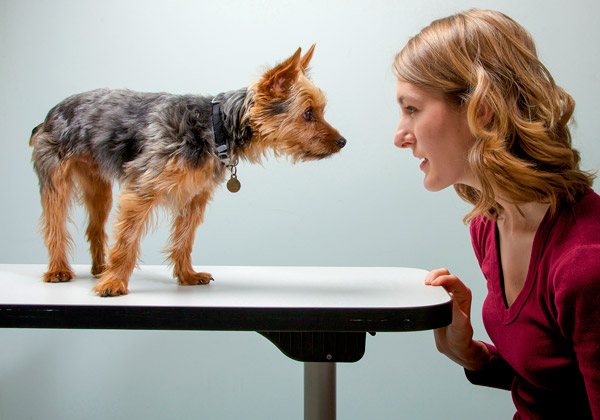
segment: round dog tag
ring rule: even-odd
[[[238,192],[241,188],[241,184],[236,175],[234,174],[233,173],[230,179],[227,183],[227,188],[230,192],[234,193]]]

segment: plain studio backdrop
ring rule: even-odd
[[[266,68],[289,57],[297,48],[317,44],[311,68],[314,81],[328,95],[327,118],[349,142],[344,150],[329,160],[293,165],[285,160],[267,159],[262,167],[240,163],[238,174],[243,189],[235,195],[222,188],[208,208],[205,223],[198,229],[192,259],[198,270],[203,265],[388,266],[402,266],[428,269],[447,267],[474,290],[473,315],[476,338],[487,339],[479,314],[487,288],[472,251],[468,230],[461,221],[469,206],[457,198],[452,188],[431,194],[422,187],[423,176],[410,152],[394,148],[392,141],[399,117],[392,66],[394,57],[408,39],[432,20],[472,7],[499,9],[523,24],[535,38],[541,58],[557,80],[576,100],[574,144],[582,152],[584,169],[598,169],[600,158],[598,110],[600,53],[599,1],[432,1],[132,1],[0,0],[0,156],[1,186],[0,263],[47,263],[47,252],[37,231],[41,210],[37,180],[30,162],[29,134],[55,104],[71,94],[102,87],[181,93],[214,94],[248,85]],[[302,419],[302,364],[289,359],[264,338],[253,332],[194,332],[26,330],[0,329],[0,419]],[[510,419],[514,411],[509,392],[471,386],[460,368],[436,351],[431,331],[411,333],[383,333],[367,338],[367,353],[358,363],[338,365],[338,419]],[[142,242],[143,264],[163,264],[169,218],[161,213],[159,227]],[[90,264],[82,209],[76,208],[70,228],[75,240],[74,263]]]

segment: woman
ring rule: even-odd
[[[473,204],[473,210],[464,218],[470,225],[473,247],[488,285],[488,294],[483,307],[483,320],[493,345],[474,340],[470,317],[471,293],[459,278],[445,269],[432,270],[425,280],[425,284],[444,287],[454,298],[453,324],[434,332],[438,350],[465,368],[466,376],[472,383],[511,390],[517,411],[514,419],[600,419],[600,197],[591,190],[593,176],[579,169],[580,154],[572,148],[569,125],[574,107],[574,99],[554,83],[552,76],[539,60],[530,34],[513,20],[498,12],[471,10],[432,23],[407,43],[394,62],[401,118],[394,141],[396,146],[411,149],[425,175],[424,186],[432,192],[453,185],[461,198]]]

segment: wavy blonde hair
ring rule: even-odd
[[[580,156],[577,150],[573,149],[569,126],[575,106],[573,98],[555,83],[550,73],[538,58],[534,43],[529,33],[515,21],[500,12],[474,9],[435,21],[410,40],[394,60],[394,71],[397,77],[420,87],[442,92],[450,103],[467,107],[468,124],[476,140],[468,155],[469,164],[480,185],[479,190],[463,184],[454,185],[458,195],[475,206],[465,217],[465,223],[483,214],[491,218],[495,218],[502,209],[496,200],[496,193],[516,204],[531,202],[548,202],[554,212],[562,201],[575,202],[592,184],[594,175],[579,169]],[[484,126],[478,117],[483,103],[488,104],[493,112],[492,120]]]

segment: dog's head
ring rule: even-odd
[[[340,151],[346,144],[346,140],[324,118],[326,99],[325,95],[309,78],[307,74],[308,66],[313,54],[315,46],[314,44],[303,57],[300,48],[287,60],[265,72],[262,77],[249,88],[253,93],[254,103],[249,112],[249,120],[255,137],[253,140],[255,151],[260,154],[266,153],[267,149],[272,149],[276,155],[286,155],[291,157],[293,161],[322,159]]]

